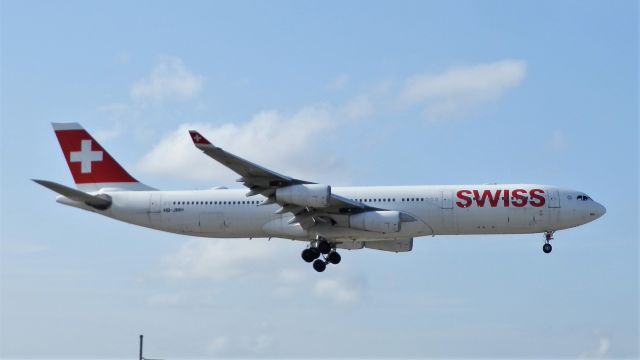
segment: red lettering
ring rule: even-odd
[[[460,200],[456,202],[457,207],[465,208],[470,207],[475,199],[478,207],[484,207],[488,202],[488,206],[497,207],[502,195],[502,203],[504,207],[525,207],[528,203],[535,207],[543,207],[546,203],[545,191],[541,189],[532,189],[528,191],[524,189],[517,189],[513,190],[505,189],[499,189],[497,190],[468,190],[461,190],[457,191],[456,196]]]
[[[540,189],[531,189],[529,193],[531,198],[530,202],[532,206],[537,207],[541,207],[545,205],[545,197],[541,194],[544,194],[544,190]],[[536,200],[538,201],[534,201],[534,199]]]
[[[489,190],[484,190],[481,197],[478,190],[473,190],[474,195],[477,201],[478,207],[484,207],[485,201],[488,199],[491,207],[496,207],[500,197],[501,190],[497,190],[496,194],[495,195]]]
[[[527,204],[527,200],[526,199],[522,194],[528,193],[523,189],[515,189],[514,191],[513,189],[513,194],[514,200],[512,201],[512,205],[516,207],[523,207]]]
[[[464,202],[459,201],[455,202],[458,207],[465,208],[470,206],[472,202],[472,200],[470,196],[471,195],[471,191],[467,190],[461,190],[456,193],[458,198]]]

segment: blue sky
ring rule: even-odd
[[[636,1],[575,1],[325,2],[164,2],[0,1],[0,358],[121,358],[135,356],[139,332],[147,335],[146,355],[171,359],[207,357],[638,357],[638,9]],[[368,251],[343,252],[343,263],[319,275],[299,259],[302,243],[287,241],[194,239],[130,226],[54,203],[55,195],[28,180],[35,177],[72,184],[49,122],[79,121],[139,180],[162,189],[200,189],[220,185],[236,186],[233,175],[191,147],[185,129],[195,126],[211,140],[236,153],[291,176],[338,185],[505,183],[544,183],[582,190],[607,207],[607,215],[592,224],[557,233],[552,255],[542,254],[542,235],[434,237],[417,239],[412,253],[396,254]]]

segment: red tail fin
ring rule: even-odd
[[[78,188],[89,191],[96,191],[102,188],[117,188],[125,190],[147,190],[151,189],[134,178],[112,158],[106,150],[78,123],[52,123],[54,130],[74,180]]]

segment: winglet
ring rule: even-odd
[[[192,139],[192,140],[196,146],[201,145],[212,145],[207,139],[198,132],[194,130],[189,130],[189,133]]]

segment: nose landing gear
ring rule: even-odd
[[[553,235],[554,231],[546,231],[544,234],[545,239],[545,243],[543,246],[543,252],[545,253],[549,253],[552,251],[552,247],[550,243],[549,243],[552,239],[553,241]]]
[[[323,272],[328,264],[337,264],[341,262],[341,256],[335,249],[335,244],[331,244],[326,238],[318,235],[315,241],[310,242],[310,247],[302,251],[301,257],[305,262],[309,263],[313,262],[313,268],[318,272]]]

